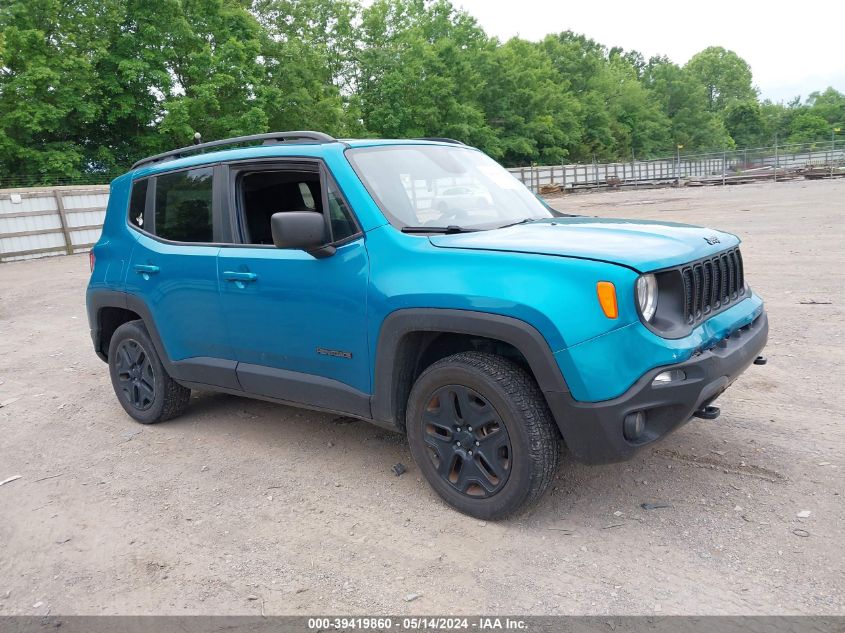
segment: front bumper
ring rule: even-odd
[[[695,412],[711,403],[753,362],[765,345],[768,337],[768,322],[766,313],[762,312],[755,320],[736,330],[710,348],[681,363],[655,368],[646,373],[629,389],[619,397],[599,402],[580,402],[573,399],[569,393],[546,392],[547,401],[560,428],[568,448],[574,458],[585,463],[609,463],[627,459],[640,448],[657,440],[690,420]],[[626,415],[643,410],[646,419],[644,433],[635,441],[626,440],[623,431],[623,422]],[[673,369],[683,370],[687,376],[685,380],[656,385],[652,382],[658,374]]]

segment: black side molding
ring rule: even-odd
[[[237,368],[237,379],[246,395],[271,398],[275,401],[326,411],[337,412],[366,419],[370,419],[370,397],[343,383],[329,378],[265,366],[243,363],[238,363]]]

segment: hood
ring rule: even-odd
[[[541,254],[612,262],[643,272],[674,266],[706,257],[739,244],[739,239],[732,234],[689,225],[654,221],[614,219],[586,217],[563,217],[544,220],[498,229],[468,233],[430,236],[430,241],[435,247]]]

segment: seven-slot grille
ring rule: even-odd
[[[684,320],[691,324],[703,318],[714,311],[726,306],[745,294],[745,285],[742,258],[738,248],[717,254],[713,257],[682,268],[682,273],[684,292]]]

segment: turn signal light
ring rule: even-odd
[[[94,251],[89,251],[89,264],[90,270],[92,273],[95,265],[95,256],[93,252]]]
[[[606,317],[610,319],[616,319],[618,316],[618,307],[615,287],[612,282],[602,281],[597,283],[597,293],[600,305]]]

